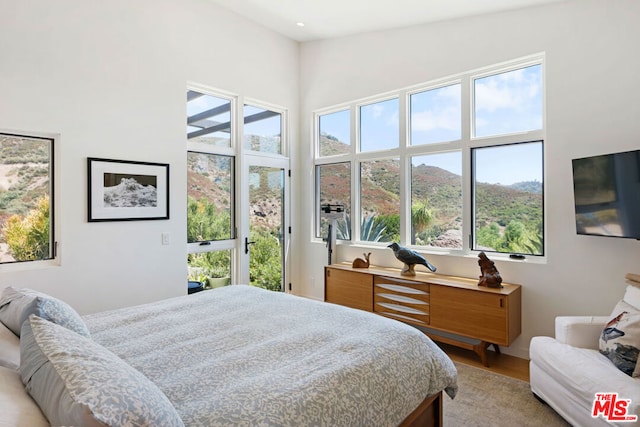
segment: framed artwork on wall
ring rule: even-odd
[[[88,158],[88,222],[169,219],[169,164],[119,160],[95,158]]]

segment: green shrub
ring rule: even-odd
[[[11,256],[17,261],[29,261],[46,259],[50,257],[50,210],[48,197],[41,197],[36,203],[36,205],[24,218],[17,215],[13,215],[8,219],[3,231],[8,245]]]

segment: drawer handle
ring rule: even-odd
[[[428,295],[428,292],[412,287],[402,286],[404,285],[392,284],[381,283],[376,285],[376,287],[388,290],[409,294]]]

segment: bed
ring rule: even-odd
[[[20,321],[20,375],[27,391],[50,420],[56,416],[61,424],[70,411],[91,425],[280,426],[353,426],[442,425],[442,396],[455,397],[457,390],[455,367],[450,359],[427,337],[416,329],[396,321],[354,309],[243,285],[235,285],[147,304],[93,314],[69,321],[53,310],[43,310]],[[63,404],[51,397],[51,376],[66,376],[61,391]],[[0,319],[4,323],[2,311],[6,309],[0,296]],[[76,407],[60,409],[70,399]],[[51,372],[41,367],[51,365]]]

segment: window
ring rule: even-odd
[[[463,216],[462,181],[462,155],[460,151],[446,153],[430,154],[411,157],[411,244],[419,246],[428,246],[453,249],[462,249],[462,220]]]
[[[188,243],[203,242],[233,239],[233,195],[234,171],[234,158],[230,156],[195,152],[187,152],[187,184],[188,190],[187,233]]]
[[[350,110],[343,110],[337,112],[319,116],[319,152],[320,156],[329,156],[339,154],[345,154],[350,152],[351,141],[350,134]]]
[[[360,197],[361,215],[360,240],[372,242],[391,242],[399,240],[400,226],[399,196],[400,192],[399,158],[393,158],[360,162]]]
[[[486,137],[542,129],[542,81],[541,64],[531,66],[491,75],[474,80],[474,133],[476,137]]]
[[[461,84],[456,84],[412,94],[410,98],[410,112],[411,145],[427,144],[459,140],[461,136]]]
[[[221,281],[230,281],[231,272],[233,240],[235,236],[235,208],[234,204],[235,158],[230,152],[234,128],[232,124],[232,100],[223,97],[192,90],[187,90],[187,232],[188,254],[187,258],[189,279],[202,282],[207,286],[214,286]]]
[[[473,173],[474,239],[473,249],[479,250],[536,255],[543,255],[543,189],[542,180],[543,160],[542,141],[478,148],[472,150]]]
[[[195,91],[187,91],[187,136],[191,141],[206,144],[210,146],[227,147],[231,147],[231,101]]]
[[[515,253],[527,255],[544,255],[544,114],[543,55],[536,55],[472,72],[467,72],[379,97],[354,102],[317,113],[316,154],[316,200],[330,200],[329,191],[360,210],[359,215],[349,217],[351,230],[359,231],[350,239],[355,243],[371,244],[397,242],[422,250],[459,254],[482,250],[498,253]],[[338,172],[330,168],[339,165],[356,165],[350,169],[351,179],[346,178],[347,169]],[[348,193],[354,180],[360,196],[355,200]],[[342,191],[333,190],[331,186],[342,185]],[[322,221],[317,220],[317,230],[322,231]],[[356,135],[357,141],[351,141],[348,135]]]
[[[30,135],[0,133],[0,263],[9,263],[53,259],[55,255],[54,225],[53,218],[53,157],[54,139]]]
[[[282,154],[282,147],[281,143],[282,135],[282,114],[266,109],[250,105],[244,105],[244,147],[248,150],[266,153],[277,154]]]
[[[344,218],[336,220],[336,239],[351,240],[350,218],[351,206],[351,166],[350,162],[344,162],[340,163],[326,164],[316,166],[316,178],[319,183],[319,198],[317,206],[318,213],[323,205],[343,205],[345,210]],[[325,238],[328,234],[328,228],[330,221],[322,215],[318,215],[320,220],[316,227],[316,237],[321,237]]]
[[[395,148],[399,146],[399,98],[392,99],[361,106],[360,109],[360,149],[362,152],[387,149]]]

